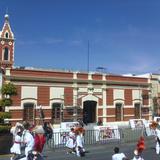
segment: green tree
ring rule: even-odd
[[[1,111],[4,111],[5,110],[5,106],[11,106],[12,105],[12,101],[11,96],[16,95],[17,94],[17,90],[14,84],[12,83],[6,83],[2,85],[1,91],[2,95],[2,99],[0,101]]]
[[[6,83],[2,85],[1,91],[2,95],[6,96],[4,97],[15,95],[17,94],[17,91],[15,85],[12,83]]]

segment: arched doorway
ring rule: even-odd
[[[61,122],[62,121],[61,108],[62,104],[60,103],[53,103],[52,106],[52,119],[53,123],[57,124]]]
[[[36,104],[29,102],[23,104],[24,108],[23,115],[23,120],[26,121],[34,123],[34,105]]]
[[[95,123],[96,121],[96,110],[97,102],[96,101],[86,100],[88,101],[84,101],[83,104],[83,122],[87,124],[88,123]]]

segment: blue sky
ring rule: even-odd
[[[7,7],[10,18],[10,24],[14,33],[16,41],[15,44],[15,66],[25,66],[43,68],[47,68],[87,71],[88,67],[88,39],[89,41],[89,71],[95,71],[97,67],[105,67],[107,72],[120,74],[125,73],[130,73],[139,74],[149,72],[158,72],[160,69],[160,0],[0,0],[0,27],[2,28],[4,21],[4,17]]]

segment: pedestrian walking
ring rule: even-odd
[[[144,138],[145,137],[141,136],[138,141],[137,145],[137,149],[135,150],[137,150],[139,155],[142,156],[142,152],[143,152],[145,148],[145,143]]]
[[[69,133],[69,137],[66,143],[66,146],[68,149],[67,153],[75,153],[76,140],[76,136],[74,131],[74,127],[73,129],[72,127]]]
[[[14,155],[9,159],[13,160],[17,158],[21,155],[21,138],[23,130],[23,129],[19,127],[19,129],[16,134],[14,140],[13,146],[11,147],[10,152]]]
[[[25,156],[28,157],[28,153],[32,150],[33,150],[34,144],[34,140],[33,136],[30,132],[29,130],[30,126],[31,125],[27,122],[25,122],[23,123],[24,129],[24,130],[22,134],[22,141],[25,151]]]
[[[50,123],[48,122],[44,122],[43,128],[44,130],[44,136],[45,134],[47,144],[49,144],[49,140],[53,139],[52,138],[53,132],[53,130]]]
[[[114,150],[114,154],[112,156],[112,160],[129,160],[124,153],[119,153],[119,147],[115,147]]]
[[[42,153],[44,145],[46,141],[46,139],[44,133],[45,133],[43,127],[41,126],[37,126],[39,127],[36,127],[34,131],[35,131],[34,142],[34,151],[39,152],[37,153]]]
[[[75,132],[76,136],[76,155],[79,157],[81,157],[85,156],[85,152],[83,139],[81,135],[81,131],[80,130],[76,130]]]
[[[151,125],[150,126],[151,129],[153,129],[155,135],[156,145],[156,154],[159,154],[160,152],[160,129],[158,127],[158,123],[154,121],[153,121]]]
[[[22,124],[19,122],[17,122],[14,127],[13,125],[10,130],[10,132],[13,136],[13,142],[14,144],[15,136],[16,136],[18,131],[19,131],[20,128],[23,128],[23,124]]]

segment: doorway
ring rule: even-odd
[[[96,110],[97,102],[96,101],[92,101],[88,100],[89,101],[85,101],[83,104],[83,121],[85,124],[90,123],[95,123],[96,121]]]
[[[60,103],[53,103],[52,106],[52,122],[56,124],[60,123],[62,119],[61,110],[61,108],[62,104]]]

